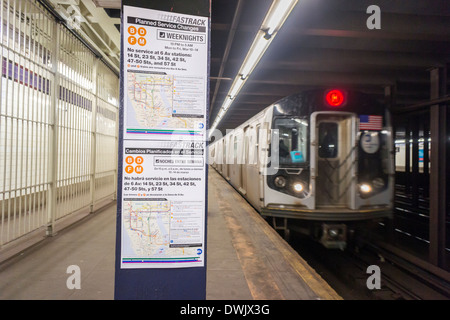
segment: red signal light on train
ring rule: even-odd
[[[343,92],[339,90],[331,90],[326,93],[325,99],[328,105],[329,105],[333,107],[338,107],[342,106],[345,102],[345,96]]]

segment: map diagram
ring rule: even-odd
[[[137,201],[124,201],[123,206],[123,226],[130,240],[136,258],[156,258],[179,257],[187,255],[191,255],[195,253],[195,249],[183,248],[174,248],[170,247],[170,226],[172,217],[171,206],[171,202],[167,200],[145,200]]]
[[[127,83],[129,103],[131,103],[131,108],[128,106],[127,123],[128,128],[143,129],[164,129],[173,130],[182,129],[187,130],[194,129],[198,129],[198,119],[194,117],[183,116],[184,112],[180,113],[174,105],[177,105],[176,100],[177,94],[176,81],[173,75],[146,73],[128,71]]]

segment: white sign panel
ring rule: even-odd
[[[147,9],[123,6],[123,36],[124,96],[122,200],[121,268],[159,268],[204,267],[206,174],[206,125],[208,58],[208,18]]]
[[[185,136],[200,137],[205,136],[206,124],[206,115],[208,52],[208,18],[124,6],[124,62],[125,90],[124,139],[159,139],[161,135]]]

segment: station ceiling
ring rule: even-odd
[[[412,1],[375,0],[300,0],[273,41],[266,53],[229,110],[217,128],[222,130],[234,128],[266,107],[283,97],[313,87],[335,87],[352,88],[376,95],[380,99],[384,99],[384,90],[387,85],[395,87],[395,108],[399,109],[428,100],[430,96],[430,69],[444,66],[448,78],[450,62],[450,0],[416,0]],[[210,121],[214,120],[221,106],[272,1],[268,0],[212,0],[210,91]],[[80,0],[80,9],[86,20],[82,27],[85,33],[94,38],[99,50],[118,68],[120,53],[120,0]],[[366,23],[371,14],[366,13],[368,6],[376,4],[381,10],[381,29],[368,30]],[[450,92],[448,83],[446,94]]]

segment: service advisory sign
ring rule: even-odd
[[[123,57],[124,59],[126,87],[124,138],[129,139],[158,140],[173,140],[178,137],[204,137],[206,128],[206,114],[208,70],[208,18],[139,8],[124,6],[124,34],[126,38]]]
[[[206,161],[206,133],[209,39],[209,18],[124,5],[122,16],[123,25],[122,80],[123,109],[121,127],[123,140],[122,155],[121,203],[120,222],[120,269],[178,268],[205,267]]]

